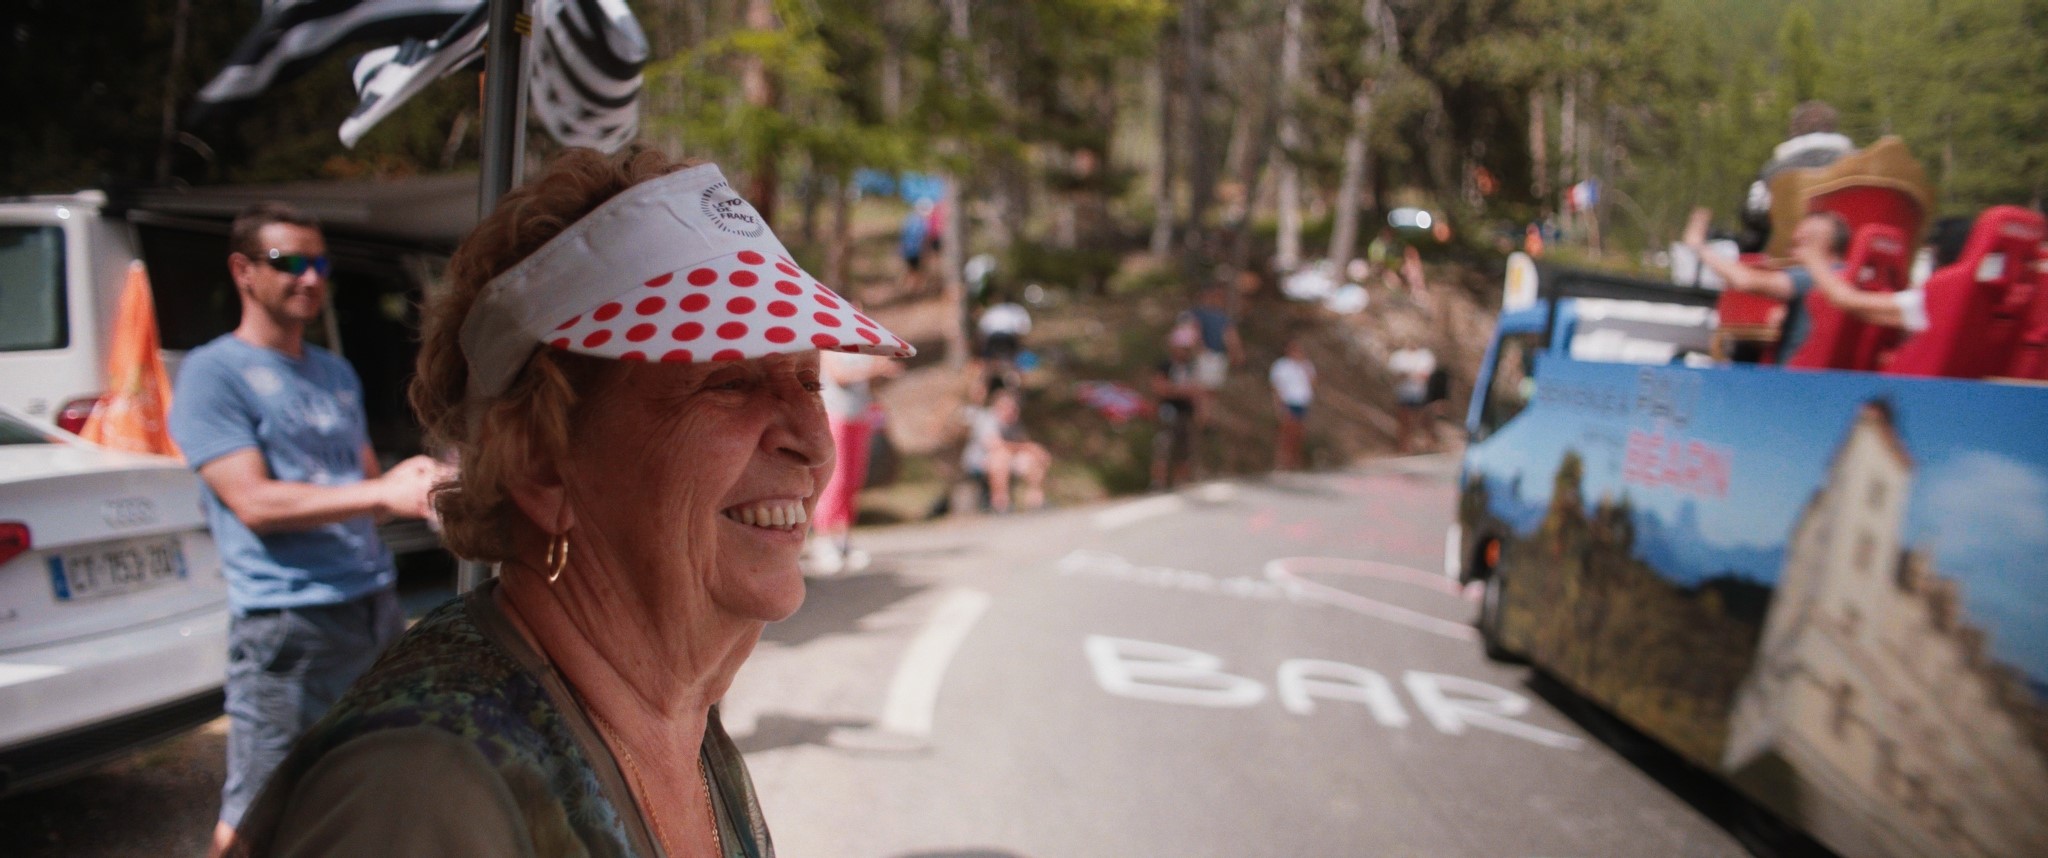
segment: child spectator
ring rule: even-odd
[[[1436,356],[1426,346],[1410,341],[1390,356],[1387,365],[1394,378],[1394,386],[1397,400],[1399,425],[1397,439],[1397,450],[1402,453],[1414,452],[1413,437],[1418,426],[1425,428],[1433,442],[1434,429],[1423,425],[1424,410],[1428,403],[1429,381],[1437,366]]]
[[[1298,337],[1291,337],[1286,342],[1283,355],[1273,363],[1269,373],[1279,423],[1275,454],[1275,470],[1297,470],[1303,466],[1302,451],[1305,434],[1305,421],[1313,396],[1315,368],[1307,359],[1305,348]]]

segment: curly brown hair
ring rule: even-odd
[[[511,560],[514,529],[530,523],[505,491],[509,477],[529,472],[535,460],[559,461],[567,451],[580,393],[589,393],[620,366],[612,361],[536,349],[506,391],[481,401],[466,398],[470,370],[459,344],[459,332],[486,284],[607,201],[633,186],[702,162],[673,158],[657,150],[635,146],[610,156],[586,149],[570,149],[553,159],[538,177],[507,194],[464,240],[451,259],[442,285],[423,312],[422,343],[409,397],[433,449],[456,454],[460,465],[456,479],[435,488],[433,501],[442,523],[444,543],[457,555],[478,561]]]

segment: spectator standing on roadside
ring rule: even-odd
[[[1391,278],[1398,282],[1398,266],[1401,244],[1390,228],[1384,226],[1368,245],[1366,257],[1371,266],[1370,277],[1384,285]]]
[[[236,329],[190,352],[181,366],[169,429],[203,483],[203,507],[223,562],[231,611],[225,709],[229,718],[226,777],[213,846],[216,856],[229,849],[248,805],[293,744],[404,629],[393,558],[375,533],[378,518],[427,516],[429,490],[443,472],[427,457],[411,457],[384,473],[370,445],[360,381],[346,360],[304,339],[324,308],[331,262],[317,220],[280,203],[260,203],[242,212],[230,227],[228,265],[240,299],[241,319]]]
[[[1195,354],[1198,337],[1186,329],[1177,329],[1170,335],[1168,356],[1158,364],[1151,380],[1151,393],[1157,401],[1157,419],[1159,426],[1152,449],[1151,486],[1154,490],[1165,490],[1186,482],[1190,475],[1191,452],[1196,409],[1203,390],[1196,381]]]
[[[929,200],[918,200],[901,223],[899,237],[899,251],[905,265],[904,285],[907,291],[915,292],[921,289],[923,284],[922,263],[930,243],[929,220],[934,205]]]
[[[870,382],[900,375],[903,365],[895,360],[832,350],[820,350],[821,395],[836,453],[836,466],[818,500],[811,522],[809,569],[822,576],[862,570],[871,560],[866,552],[850,547],[850,532],[858,513],[858,495],[866,481],[872,433],[879,428],[880,411],[871,393]]]
[[[998,292],[994,302],[982,310],[976,321],[977,353],[981,361],[981,378],[984,386],[976,393],[983,396],[998,387],[1017,387],[1021,385],[1017,373],[1016,361],[1023,349],[1023,340],[1031,331],[1032,321],[1028,311],[1004,294]]]
[[[1405,245],[1402,250],[1401,279],[1417,303],[1426,305],[1427,301],[1428,286],[1425,273],[1419,252],[1414,245]]]
[[[1198,336],[1199,349],[1194,358],[1195,380],[1200,392],[1197,400],[1195,416],[1197,426],[1207,425],[1215,394],[1227,381],[1230,368],[1243,364],[1243,347],[1235,323],[1227,308],[1228,297],[1223,287],[1210,285],[1199,293],[1196,305],[1185,314],[1183,325],[1192,325]]]
[[[1433,351],[1411,340],[1389,357],[1387,367],[1393,375],[1398,408],[1397,450],[1402,453],[1414,452],[1413,441],[1417,427],[1424,428],[1433,444],[1434,428],[1425,424],[1424,413],[1429,401],[1429,382],[1438,365]]]
[[[1290,337],[1285,345],[1283,355],[1274,362],[1269,372],[1279,422],[1274,464],[1275,470],[1298,470],[1303,466],[1302,451],[1305,434],[1305,421],[1312,400],[1316,372],[1299,337]]]

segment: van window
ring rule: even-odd
[[[65,300],[65,281],[63,231],[55,226],[0,226],[0,352],[61,349],[68,345],[68,329]]]
[[[1480,418],[1480,435],[1488,435],[1521,412],[1534,392],[1533,361],[1541,343],[1541,333],[1524,333],[1504,336],[1500,342]]]

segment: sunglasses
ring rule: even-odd
[[[332,262],[329,257],[322,255],[318,256],[302,254],[285,254],[276,249],[270,249],[264,261],[268,266],[275,270],[295,277],[300,276],[310,269],[322,277],[328,277],[332,268]]]

